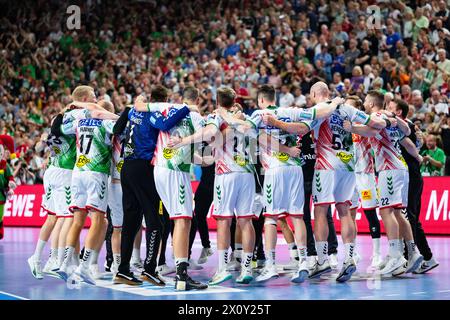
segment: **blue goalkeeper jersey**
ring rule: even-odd
[[[128,120],[126,131],[126,139],[124,145],[124,160],[134,160],[138,159],[145,160],[152,160],[156,146],[159,133],[160,130],[167,131],[174,127],[178,122],[191,112],[187,107],[183,107],[165,117],[159,112],[139,112],[134,109],[131,109],[128,115]]]

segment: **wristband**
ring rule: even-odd
[[[149,105],[151,104],[147,103],[146,105],[147,107],[147,111],[150,112],[152,112],[150,110],[150,106]]]
[[[387,119],[384,119],[386,123],[386,128],[390,127],[391,126],[391,122]]]

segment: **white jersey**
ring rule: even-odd
[[[114,179],[120,179],[120,174],[123,164],[124,161],[122,151],[122,147],[124,139],[124,137],[117,136],[113,136],[112,143],[112,153],[111,174],[111,178]]]
[[[344,130],[343,124],[346,119],[353,123],[367,124],[370,120],[370,116],[363,112],[349,105],[342,105],[332,113],[330,117],[318,120],[313,126],[313,134],[316,145],[316,159],[315,170],[344,170],[353,172],[355,167],[354,150],[352,139],[352,134]]]
[[[356,134],[352,135],[355,151],[355,173],[374,173],[374,161],[373,150],[370,142],[371,140],[370,138],[361,136]]]
[[[315,109],[285,108],[279,108],[275,106],[271,106],[263,110],[257,110],[246,120],[251,123],[255,129],[264,129],[267,135],[270,135],[276,139],[282,144],[291,147],[298,145],[299,136],[297,135],[288,133],[278,128],[265,125],[262,120],[262,116],[265,114],[270,113],[274,115],[280,120],[286,122],[301,122],[305,124],[310,128],[312,127],[315,119]],[[301,166],[304,160],[300,157],[292,157],[285,153],[279,152],[278,148],[270,146],[270,148],[260,148],[261,158],[261,163],[266,170],[282,166]]]
[[[216,175],[219,175],[234,172],[239,172],[250,173],[255,171],[254,165],[250,158],[250,151],[249,149],[251,137],[245,135],[233,129],[228,135],[233,135],[233,140],[228,142],[225,141],[222,146],[214,148],[215,170]],[[211,124],[215,126],[221,131],[225,130],[229,126],[220,115],[211,114],[207,117],[206,124],[207,125]],[[226,139],[231,138],[227,136]]]
[[[408,170],[408,166],[401,153],[400,145],[400,141],[406,137],[401,130],[397,127],[383,128],[378,135],[371,138],[371,143],[374,149],[375,159],[376,168],[378,172],[386,170]],[[378,113],[376,114],[384,119],[388,117],[384,114]]]
[[[195,131],[199,130],[204,126],[205,121],[199,113],[195,112],[191,112],[182,120],[168,132],[160,131],[158,137],[157,144],[152,162],[153,165],[167,168],[173,170],[186,172],[190,172],[190,171],[194,149],[190,144],[176,149],[172,149],[167,147],[170,138],[175,136],[184,137],[192,135]],[[179,107],[168,104],[170,106],[160,112],[165,116],[169,116],[170,112],[174,112]]]

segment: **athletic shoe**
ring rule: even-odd
[[[164,276],[175,272],[176,271],[174,267],[170,267],[166,264],[164,264],[162,265],[157,267],[156,270],[161,276]]]
[[[251,268],[243,268],[240,275],[239,276],[236,280],[236,283],[244,284],[248,284],[254,279]]]
[[[335,254],[330,254],[329,257],[329,264],[332,269],[337,269],[339,264],[338,261],[337,253],[333,253]]]
[[[231,255],[231,260],[227,263],[226,270],[229,271],[239,271],[241,267],[241,263],[237,261],[236,257],[235,259],[233,252]]]
[[[92,285],[96,285],[96,283],[91,271],[89,267],[84,267],[83,265],[79,265],[75,271],[75,275],[79,276],[83,281],[87,283]]]
[[[308,256],[307,259],[308,269],[309,271],[313,271],[316,267],[317,262],[318,260],[317,256]]]
[[[113,261],[109,261],[105,260],[104,267],[105,268],[105,272],[109,272],[108,273],[112,272],[111,268],[113,263]],[[117,273],[116,271],[115,273]]]
[[[407,267],[408,263],[406,261],[404,264],[392,272],[392,276],[399,276],[405,273],[406,273],[407,269]]]
[[[371,258],[371,267],[376,270],[379,269],[380,266],[382,262],[381,256],[378,254],[374,254]]]
[[[184,262],[181,262],[177,267],[177,274],[175,278],[175,290],[178,291],[185,291],[193,289],[197,289],[200,290],[208,288],[208,285],[206,284],[201,283],[190,278],[187,272],[188,263]]]
[[[412,252],[414,253],[409,257],[407,267],[406,273],[409,273],[414,271],[421,266],[422,261],[424,260],[423,256],[416,252]]]
[[[117,274],[118,273],[119,265],[115,263],[117,262],[113,262],[110,267],[110,272],[114,274]]]
[[[336,281],[340,282],[342,283],[347,281],[351,278],[352,274],[356,271],[356,264],[353,258],[351,258],[346,261],[345,261],[341,270],[341,271],[336,279]]]
[[[141,275],[141,279],[142,281],[146,281],[156,286],[160,286],[161,287],[165,286],[165,281],[160,277],[158,273],[152,273],[145,271],[143,271]]]
[[[303,283],[308,276],[309,275],[308,264],[307,260],[305,259],[303,259],[300,263],[297,271],[291,279],[291,282],[298,283]]]
[[[188,269],[191,270],[202,270],[203,268],[203,267],[197,264],[193,259],[189,259],[189,264]]]
[[[384,268],[379,271],[380,274],[390,274],[395,270],[400,267],[405,263],[408,261],[402,256],[400,256],[397,258],[389,257],[389,259],[386,263],[384,267]]]
[[[279,276],[275,265],[269,266],[266,265],[261,272],[259,276],[257,276],[255,280],[258,282],[262,282],[267,281],[273,278],[278,278]]]
[[[256,262],[256,268],[264,268],[266,261],[265,259],[258,259]]]
[[[93,279],[97,280],[102,278],[103,274],[102,275],[99,271],[98,265],[96,264],[94,264],[89,266],[90,273],[93,278]]]
[[[319,264],[318,260],[313,270],[311,272],[310,270],[309,278],[311,279],[320,278],[320,276],[324,274],[332,271],[332,269],[328,260],[326,260],[322,263],[324,264]]]
[[[40,280],[43,279],[42,269],[41,265],[41,261],[35,260],[34,256],[32,256],[27,260],[30,268],[30,270],[32,274],[35,278]]]
[[[424,260],[421,264],[413,273],[416,274],[423,274],[439,266],[439,263],[433,258],[429,259],[431,260]]]
[[[283,265],[283,270],[298,270],[299,265],[299,261],[294,258],[291,257],[289,263],[285,265]]]
[[[355,252],[353,256],[353,258],[355,265],[358,265],[361,260],[362,260],[362,256],[357,252]]]
[[[197,264],[203,264],[207,262],[209,256],[212,256],[214,252],[213,252],[212,248],[202,248],[202,250],[199,258],[197,262]]]
[[[209,282],[209,285],[217,285],[226,281],[230,280],[232,277],[232,275],[225,269],[221,270],[217,270]]]
[[[132,260],[131,263],[131,269],[136,272],[138,273],[142,273],[144,269],[143,263],[142,260]]]
[[[56,259],[52,258],[54,259],[49,259],[46,263],[43,269],[43,273],[50,274],[54,273],[54,271],[58,269],[58,264],[57,259]]]
[[[126,274],[124,273],[118,272],[115,276],[113,282],[115,284],[124,284],[134,286],[138,286],[143,284],[143,281],[142,281],[135,277],[133,273],[131,272]]]

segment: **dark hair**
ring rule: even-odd
[[[260,87],[257,92],[258,97],[261,96],[266,100],[271,101],[275,101],[275,97],[276,93],[274,86],[265,84]]]
[[[354,101],[355,105],[356,108],[364,111],[364,108],[363,103],[360,97],[355,95],[351,95],[346,97],[346,100],[350,100]]]
[[[163,86],[161,85],[157,85],[153,87],[151,91],[151,101],[154,102],[166,102],[168,98],[168,90]]]
[[[397,110],[401,109],[402,113],[402,118],[406,118],[408,114],[409,110],[409,106],[404,100],[395,98],[393,101],[396,105],[396,110]]]
[[[183,98],[190,101],[195,101],[198,99],[199,95],[199,90],[196,88],[192,86],[186,86],[183,92]]]
[[[217,90],[217,101],[220,106],[226,108],[230,108],[233,106],[236,96],[236,94],[234,90],[230,88],[226,87],[222,87]]]
[[[378,91],[372,90],[368,92],[367,96],[374,100],[373,101],[373,102],[377,107],[382,108],[383,108],[384,104],[384,94]]]

